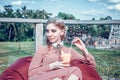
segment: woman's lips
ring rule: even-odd
[[[48,38],[50,41],[54,39],[52,38]]]

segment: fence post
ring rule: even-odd
[[[43,46],[43,24],[41,23],[42,24],[38,23],[35,25],[35,53],[39,46],[40,47],[42,44]]]

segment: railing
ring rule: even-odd
[[[36,25],[34,25],[35,29],[35,50],[41,45],[43,45],[43,24],[46,23],[47,20],[41,19],[30,19],[16,18],[0,18],[0,22],[11,22],[26,23],[32,23]],[[120,20],[64,20],[65,24],[101,24],[116,25],[120,25]]]
[[[120,24],[120,20],[65,20],[63,21],[67,24],[112,24],[110,25],[115,24]],[[18,22],[31,23],[42,23],[42,24],[46,22],[48,20],[42,19],[30,19],[16,18],[0,18],[0,22]]]

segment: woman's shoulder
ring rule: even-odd
[[[46,45],[42,45],[38,47],[39,48],[36,48],[41,50],[42,48],[42,50],[47,49],[47,46]]]
[[[45,45],[41,46],[38,47],[36,52],[42,52],[46,51],[47,47],[48,46],[43,46]]]

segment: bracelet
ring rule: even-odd
[[[82,51],[84,56],[88,56],[89,53],[87,49]]]

